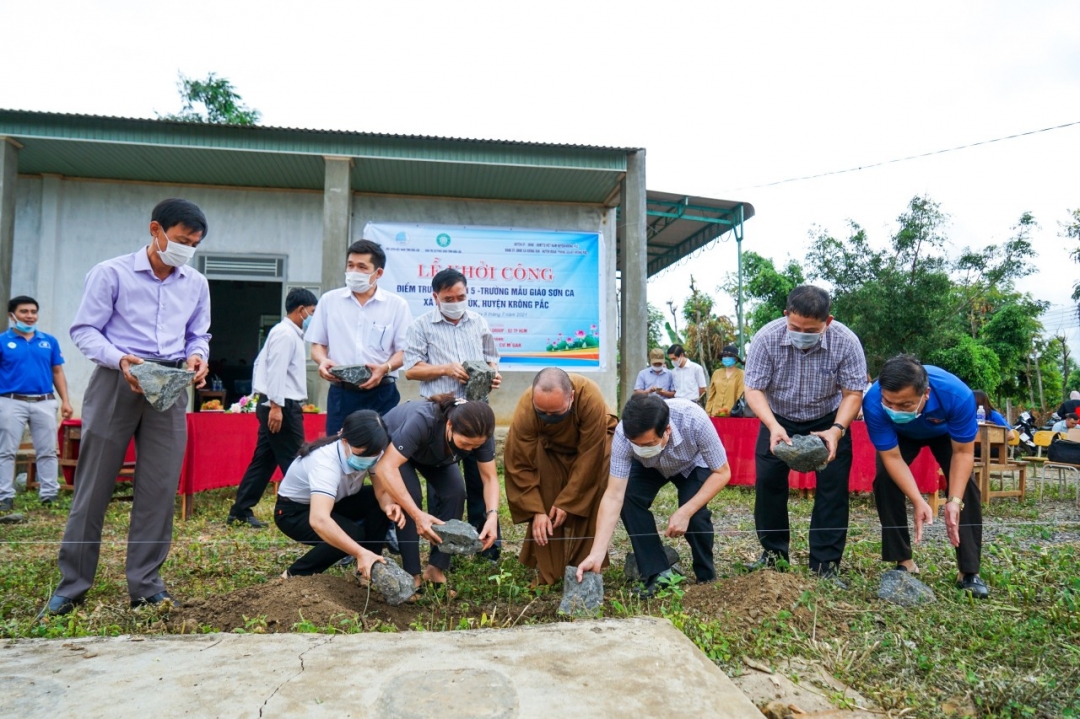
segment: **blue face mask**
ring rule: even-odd
[[[15,319],[14,315],[11,316],[13,323],[13,327],[18,331],[24,333],[33,333],[35,329],[34,325],[27,324]]]
[[[919,409],[912,411],[900,411],[894,410],[882,403],[882,406],[892,421],[897,424],[904,424],[909,423],[919,417],[921,413]]]
[[[350,468],[358,472],[366,471],[376,463],[379,457],[361,457],[351,453],[347,460],[347,463]]]
[[[308,315],[302,319],[302,330],[306,331],[308,328],[312,319],[313,315]]]
[[[732,357],[722,357],[722,365],[725,367],[733,367],[736,363],[736,359]]]

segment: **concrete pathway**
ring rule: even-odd
[[[671,716],[760,719],[761,714],[743,693],[687,639],[665,620],[637,618],[542,625],[503,630],[341,635],[286,634],[100,638],[69,640],[19,640],[0,647],[0,716],[29,718],[147,716],[297,717],[302,716],[455,719],[550,717]]]

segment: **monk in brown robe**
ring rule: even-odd
[[[595,532],[597,514],[608,480],[612,438],[618,421],[607,405],[597,384],[590,379],[555,368],[546,368],[537,374],[530,389],[523,394],[516,408],[506,440],[504,456],[505,485],[509,508],[515,523],[529,522],[528,533],[519,558],[522,563],[538,570],[540,584],[551,585],[562,579],[566,566],[575,566],[589,554]]]

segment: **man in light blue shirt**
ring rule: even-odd
[[[664,360],[664,351],[658,347],[649,351],[650,366],[640,371],[635,384],[634,394],[657,394],[666,399],[675,398],[675,390],[674,377],[671,371],[666,368]]]

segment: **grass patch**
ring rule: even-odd
[[[654,616],[667,618],[730,675],[745,671],[743,657],[774,666],[791,657],[817,663],[894,716],[937,717],[961,705],[984,717],[1080,717],[1080,516],[1071,500],[1050,486],[1041,502],[998,500],[985,513],[983,575],[992,592],[989,602],[975,603],[954,588],[955,562],[939,518],[915,552],[923,577],[939,597],[935,604],[906,610],[878,601],[880,534],[872,498],[854,495],[844,569],[845,591],[806,575],[807,529],[813,500],[792,494],[790,501],[793,533],[791,573],[772,577],[739,574],[736,566],[754,559],[760,551],[753,530],[753,491],[727,488],[711,505],[717,536],[715,555],[721,580],[708,586],[681,582],[642,602],[623,581],[622,560],[631,547],[621,525],[615,535],[611,567],[605,575],[606,617]],[[525,528],[511,525],[503,508],[504,557],[496,566],[482,559],[457,560],[450,579],[457,598],[436,591],[403,608],[389,608],[354,584],[347,569],[330,570],[321,589],[281,614],[258,611],[236,616],[229,626],[177,619],[152,608],[130,611],[123,569],[130,504],[114,501],[107,513],[97,580],[80,612],[39,623],[33,619],[59,580],[56,557],[71,497],[63,496],[53,508],[41,508],[34,496],[19,494],[15,507],[29,516],[28,524],[0,526],[0,634],[8,638],[230,631],[257,633],[272,631],[351,633],[367,631],[449,631],[487,627],[498,628],[563,620],[556,613],[560,590],[534,586],[535,574],[515,559]],[[224,520],[235,493],[227,489],[199,494],[194,519],[175,522],[174,545],[162,572],[171,592],[188,605],[208,607],[222,595],[243,591],[253,597],[281,590],[280,571],[306,550],[274,529],[226,528]],[[657,516],[664,522],[677,503],[670,486],[657,497]],[[271,517],[272,497],[255,510],[263,518]],[[682,541],[675,544],[689,568],[689,547]],[[753,591],[766,592],[766,599],[739,602]],[[354,595],[330,596],[347,583]]]

